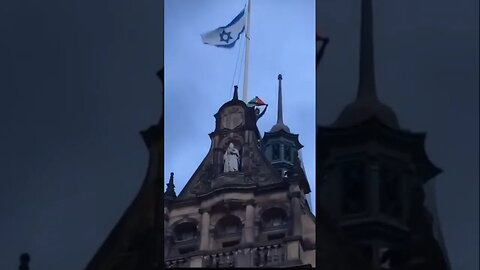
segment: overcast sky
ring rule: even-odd
[[[242,71],[240,76],[234,76],[237,57],[244,47],[244,38],[238,41],[233,49],[219,48],[201,43],[200,34],[228,24],[245,6],[246,0],[225,1],[217,0],[200,1],[190,0],[165,1],[165,86],[166,90],[165,109],[165,177],[168,181],[169,173],[174,172],[177,195],[193,174],[210,149],[210,139],[208,135],[215,127],[214,115],[223,104],[232,99],[232,84],[239,84],[239,94],[241,99],[243,91],[243,64],[238,67]],[[315,1],[262,0],[253,2],[251,8],[251,30],[248,101],[257,95],[269,105],[266,113],[258,122],[260,132],[269,131],[276,122],[277,113],[278,73],[282,74],[283,103],[284,121],[293,133],[299,134],[299,140],[304,146],[302,152],[304,164],[311,189],[315,191],[315,13]],[[316,196],[312,191],[312,202]]]
[[[31,270],[83,269],[136,195],[147,170],[148,152],[138,132],[158,122],[161,112],[161,84],[154,74],[163,64],[162,1],[98,0],[64,1],[3,0],[0,10],[0,217],[0,269],[17,269],[19,253],[26,251],[32,254]],[[380,1],[374,0],[377,83],[379,97],[395,110],[403,128],[427,132],[426,149],[431,160],[445,171],[436,179],[440,215],[453,270],[478,270],[478,179],[478,58],[478,0]],[[360,6],[358,0],[322,0],[317,7],[317,25],[331,39],[318,73],[317,104],[317,121],[325,125],[333,121],[344,106],[355,97],[358,69],[358,37]],[[284,73],[284,99],[295,99],[302,91],[298,77],[292,75],[286,60],[279,61],[279,55],[272,55],[263,63],[252,63],[251,95],[258,95],[271,105],[259,124],[262,131],[269,129],[274,121],[277,74]],[[230,96],[231,78],[212,78],[208,85],[218,88],[202,90],[204,98],[195,99],[200,104],[216,99],[198,118],[201,124],[187,120],[185,126],[204,130],[188,140],[199,140],[194,149],[170,149],[184,153],[198,152],[200,157],[185,169],[192,170],[199,164],[209,145],[207,134],[213,130],[215,112]],[[229,22],[243,6],[243,2],[233,2],[224,15],[193,15],[210,21],[209,25],[197,21],[187,28],[198,28],[194,35],[178,34],[198,45],[201,54],[224,53],[224,58],[210,59],[191,73],[181,70],[193,87],[206,87],[195,82],[196,73],[210,75],[205,65],[214,65],[216,61],[225,61],[224,69],[232,68],[226,51],[201,44],[199,34]],[[300,133],[300,141],[306,145],[308,133],[302,131],[293,120],[303,107],[285,105],[285,119],[293,132]],[[275,35],[269,43],[272,49],[294,47],[288,39],[307,30],[302,29]],[[271,3],[258,0],[253,3],[252,21],[262,20],[260,11],[274,17],[262,6]],[[303,7],[299,4],[279,11],[278,17],[286,18]],[[182,115],[192,102],[187,99],[176,102],[178,114]],[[254,33],[261,27],[257,23],[252,29],[252,59],[256,52]],[[196,10],[206,10],[207,1],[201,1]],[[166,171],[180,173],[178,169],[166,167]],[[263,69],[270,73],[254,78]],[[228,8],[209,5],[208,10]]]

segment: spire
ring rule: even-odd
[[[360,63],[359,67],[360,69],[358,89],[356,100],[352,103],[346,106],[333,125],[335,127],[345,127],[359,124],[369,119],[374,118],[378,119],[383,123],[393,128],[399,128],[398,120],[393,110],[388,106],[382,103],[378,98],[376,92],[374,68],[373,28],[372,0],[362,0],[361,13],[361,22]]]
[[[361,15],[361,31],[360,58],[360,69],[358,91],[357,96],[357,100],[362,99],[372,99],[377,100],[375,81],[374,55],[373,40],[373,25],[372,4],[372,0],[362,0]]]
[[[278,131],[282,129],[288,132],[290,132],[289,128],[283,123],[283,116],[282,97],[282,90],[281,83],[282,79],[283,79],[281,74],[279,74],[278,77],[279,82],[278,93],[278,107],[277,118],[277,122],[272,128],[270,132],[273,132]]]
[[[233,100],[238,100],[238,87],[236,84],[234,87],[234,91]]]
[[[174,174],[175,173],[171,172],[169,181],[167,185],[167,188],[164,195],[164,199],[167,200],[173,200],[177,198],[174,188],[175,188],[174,183]]]
[[[21,270],[29,270],[29,267],[30,257],[28,253],[22,253],[20,257],[20,265],[18,269]]]
[[[280,73],[278,76],[279,83],[278,92],[278,107],[277,120],[277,124],[283,124],[283,119],[282,102],[282,90],[281,86],[282,76]]]

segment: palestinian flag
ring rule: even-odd
[[[257,95],[256,97],[249,101],[248,104],[250,105],[257,106],[261,106],[266,105],[263,100],[261,100]]]

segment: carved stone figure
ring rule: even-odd
[[[239,170],[240,156],[239,151],[234,147],[233,143],[230,143],[224,155],[224,172],[235,172]]]

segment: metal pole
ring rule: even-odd
[[[245,35],[246,39],[245,56],[244,78],[243,93],[243,100],[246,104],[248,101],[247,102],[248,86],[248,75],[249,55],[250,34],[250,7],[251,3],[250,0],[248,0],[247,5],[247,15],[246,28]]]

